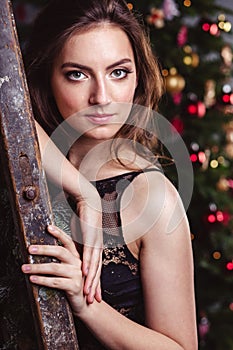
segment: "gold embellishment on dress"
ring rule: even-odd
[[[116,246],[118,247],[108,248],[104,248],[104,253],[103,264],[104,266],[108,266],[110,263],[121,264],[129,267],[129,268],[133,275],[136,275],[138,272],[138,264],[137,262],[133,263],[128,261],[125,252],[125,247],[123,246]]]

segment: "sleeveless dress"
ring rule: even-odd
[[[129,185],[142,171],[131,172],[105,179],[96,181],[94,184],[99,192],[102,202],[103,218],[102,222],[104,246],[102,261],[101,284],[102,296],[103,300],[123,315],[141,325],[145,325],[142,287],[140,275],[140,262],[132,254],[125,243],[121,227],[120,206],[121,198],[124,191]],[[75,319],[75,321],[80,350],[93,350],[106,349],[94,337],[91,333],[80,320]],[[67,215],[59,202],[55,204],[54,211],[56,218],[56,224],[66,232],[70,224],[67,221]],[[147,171],[153,171],[158,169],[147,169]]]

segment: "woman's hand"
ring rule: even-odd
[[[22,271],[26,274],[30,275],[29,279],[32,282],[39,285],[59,289],[65,291],[73,312],[78,313],[86,303],[85,296],[83,292],[84,282],[85,277],[83,276],[82,269],[82,262],[74,243],[71,238],[61,230],[54,226],[49,226],[48,231],[63,244],[61,245],[31,245],[29,248],[29,253],[33,255],[43,255],[52,257],[57,259],[61,262],[54,262],[38,264],[26,264],[22,265]]]
[[[89,204],[89,200],[83,200],[79,198],[77,202],[77,206],[78,220],[75,220],[75,215],[71,222],[71,230],[74,234],[72,235],[75,241],[75,232],[81,231],[81,239],[83,244],[82,267],[82,272],[85,277],[84,289],[84,293],[87,297],[87,302],[91,304],[94,300],[94,298],[99,302],[102,300],[101,296],[100,279],[102,264],[102,253],[103,239],[101,226],[102,216],[101,211],[98,215],[94,206]]]

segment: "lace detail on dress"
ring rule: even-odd
[[[124,246],[120,246],[120,247],[109,248],[105,248],[103,253],[104,257],[103,260],[103,264],[104,266],[108,266],[110,263],[121,264],[126,266],[129,268],[133,275],[136,275],[138,272],[138,261],[134,262],[129,261],[125,251],[125,247]]]

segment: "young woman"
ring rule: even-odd
[[[176,190],[163,174],[158,164],[158,141],[152,128],[155,115],[151,110],[156,109],[164,88],[159,69],[143,29],[123,0],[54,0],[49,3],[37,19],[25,59],[34,112],[39,122],[51,136],[64,125],[70,127],[72,137],[65,129],[66,141],[71,144],[68,154],[69,161],[97,188],[102,201],[104,246],[101,279],[103,301],[88,303],[83,290],[84,279],[81,268],[81,258],[72,239],[57,227],[50,227],[48,231],[62,242],[64,246],[29,246],[30,254],[44,254],[58,258],[62,263],[23,265],[21,270],[29,275],[32,283],[65,290],[76,320],[80,349],[116,349],[197,350],[192,254],[189,229],[183,206]],[[78,227],[75,221],[65,218],[75,235]]]

